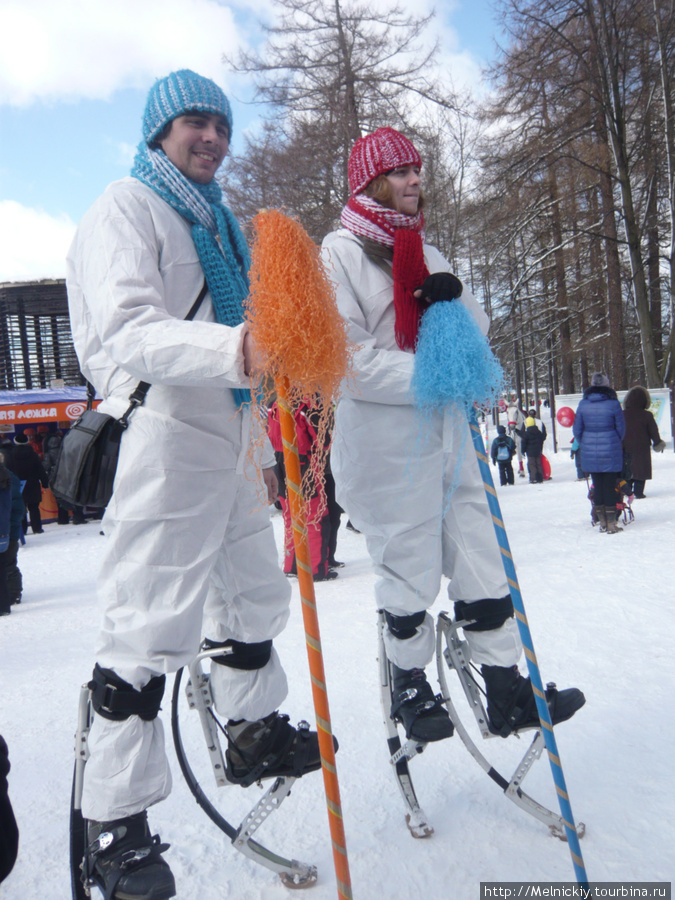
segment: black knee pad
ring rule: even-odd
[[[223,666],[244,670],[254,670],[263,668],[270,661],[273,644],[272,640],[254,643],[241,642],[234,640],[228,640],[221,643],[206,639],[203,645],[209,649],[221,648],[231,651],[223,655],[212,657],[212,661]]]
[[[472,624],[465,627],[464,631],[489,631],[500,627],[515,614],[510,594],[504,597],[483,599],[474,602],[456,601],[454,605],[455,617],[457,621],[468,620],[475,620]]]
[[[384,609],[384,613],[388,628],[392,635],[398,639],[404,640],[409,639],[415,636],[417,628],[422,624],[427,613],[423,611],[406,616],[395,616]]]
[[[154,677],[139,691],[118,676],[112,670],[101,668],[97,662],[94,670],[92,680],[88,685],[91,692],[92,705],[96,713],[109,720],[122,721],[135,714],[145,721],[150,721],[157,717],[164,692],[166,679],[164,675]]]

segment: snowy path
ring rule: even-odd
[[[675,457],[670,449],[654,459],[654,481],[647,484],[648,499],[635,502],[636,520],[622,535],[606,536],[591,528],[584,484],[574,482],[574,467],[566,451],[552,456],[553,481],[537,487],[518,480],[514,488],[498,489],[543,679],[583,688],[588,702],[572,721],[555,730],[575,817],[587,824],[587,837],[580,843],[591,880],[671,881],[675,868],[674,786],[671,746],[675,745],[672,564],[675,529]],[[316,585],[333,727],[341,742],[338,763],[354,899],[475,900],[481,881],[574,880],[567,845],[549,837],[546,828],[508,803],[456,738],[429,748],[412,766],[418,795],[437,832],[430,841],[414,841],[406,830],[398,790],[388,765],[378,693],[373,582],[363,538],[342,528],[337,556],[347,563],[336,582]],[[11,761],[10,790],[21,833],[20,857],[12,874],[0,889],[1,900],[66,900],[70,897],[68,863],[68,805],[78,688],[90,675],[97,614],[93,587],[103,540],[97,522],[80,527],[48,525],[43,536],[30,536],[19,557],[25,580],[25,602],[0,624],[2,683],[0,730],[8,741]],[[280,900],[290,895],[273,874],[238,855],[198,808],[185,786],[170,748],[175,777],[172,797],[151,811],[151,827],[172,845],[167,857],[176,875],[181,900]],[[337,897],[321,779],[317,774],[297,783],[292,796],[259,833],[262,844],[319,867],[319,882],[306,896],[315,900]],[[313,718],[301,619],[296,584],[291,623],[277,644],[289,674],[291,693],[285,708],[293,719]],[[255,788],[215,792],[225,815],[234,822],[260,793]],[[542,758],[526,782],[529,793],[556,808],[548,762]],[[506,770],[523,753],[525,742],[492,740],[480,748]],[[168,690],[163,715],[168,727]],[[441,597],[435,612],[448,607]],[[274,516],[278,538],[282,520]]]

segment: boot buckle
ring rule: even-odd
[[[152,847],[146,847],[144,848],[128,850],[120,856],[120,867],[124,869],[147,858],[152,851]]]
[[[99,835],[96,841],[92,846],[93,852],[104,851],[110,847],[115,842],[115,836],[112,832],[108,831]]]

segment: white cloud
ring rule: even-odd
[[[37,101],[54,102],[81,98],[108,99],[120,87],[146,87],[153,80],[176,68],[192,68],[222,84],[226,77],[221,55],[236,51],[239,39],[232,3],[224,5],[216,0],[48,0],[3,0],[0,10],[0,32],[3,36],[3,50],[0,56],[0,102],[18,106],[27,106]],[[267,8],[267,0],[249,0],[242,15],[250,15]]]
[[[457,49],[455,52],[442,48],[437,61],[438,70],[442,79],[447,79],[455,89],[461,92],[467,92],[475,97],[481,96],[485,89],[485,83],[481,64],[469,51]]]
[[[258,43],[263,37],[258,18],[271,19],[272,0],[58,0],[2,0],[0,7],[0,33],[5,39],[0,61],[0,103],[26,107],[38,101],[50,103],[81,99],[109,99],[117,89],[128,87],[146,89],[155,79],[176,68],[190,67],[226,86],[231,77],[222,62],[223,53],[235,56],[242,43]],[[479,67],[469,53],[462,51],[456,30],[451,27],[451,15],[457,0],[445,0],[424,40],[441,39],[440,70],[450,73],[455,86],[475,89],[480,82]],[[420,16],[435,8],[431,0],[402,0],[402,9]],[[371,8],[391,9],[391,0],[371,0]]]
[[[119,142],[108,141],[114,149],[116,154],[116,163],[129,169],[132,167],[137,150],[137,145],[124,142]]]
[[[0,201],[0,282],[24,281],[45,278],[65,278],[65,257],[77,226],[65,215],[55,218],[43,211],[24,206],[14,201]]]

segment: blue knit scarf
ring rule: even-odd
[[[192,225],[192,236],[211,297],[217,322],[233,328],[244,321],[244,302],[249,292],[248,272],[251,262],[245,239],[234,216],[222,202],[222,192],[215,180],[203,185],[186,178],[161,150],[151,150],[145,142],[140,142],[131,175],[150,187]],[[238,406],[251,400],[250,390],[234,388],[233,393]]]

